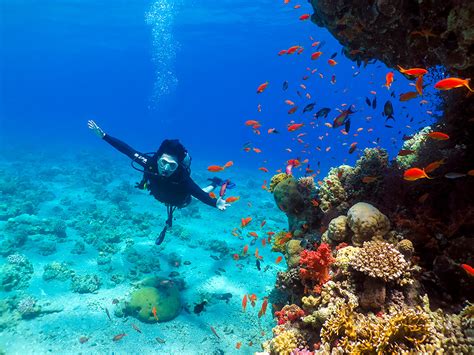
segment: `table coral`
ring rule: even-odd
[[[347,213],[347,223],[354,234],[352,238],[352,241],[355,246],[360,246],[365,241],[369,241],[375,238],[382,238],[390,229],[390,220],[376,208],[370,204],[362,202],[359,202],[352,206]]]

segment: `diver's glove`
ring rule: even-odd
[[[105,133],[93,120],[89,120],[88,123],[88,128],[92,130],[98,137],[103,138],[104,138],[105,134]]]
[[[226,203],[226,201],[220,197],[219,197],[216,202],[216,207],[220,210],[225,210],[226,208],[230,206],[230,204]]]

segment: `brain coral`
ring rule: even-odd
[[[370,204],[362,202],[359,202],[350,208],[347,214],[347,224],[354,233],[352,239],[353,245],[360,246],[365,241],[371,240],[375,237],[382,238],[390,229],[390,224],[389,219],[376,208]]]
[[[373,241],[371,242],[365,242],[361,248],[351,257],[349,264],[354,269],[372,277],[381,279],[385,281],[390,281],[399,278],[408,267],[408,265],[403,256],[395,247],[388,243],[379,241]]]

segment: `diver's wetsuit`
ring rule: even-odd
[[[125,143],[105,133],[103,139],[115,148],[132,159],[137,163],[143,167],[149,181],[150,194],[154,196],[159,201],[172,206],[183,207],[190,203],[192,195],[193,196],[209,206],[216,207],[216,199],[213,199],[194,182],[190,176],[189,172],[184,168],[180,164],[175,172],[170,176],[166,177],[162,176],[157,173],[157,157],[144,154],[137,151]]]

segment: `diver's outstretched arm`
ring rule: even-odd
[[[103,139],[119,151],[135,161],[143,167],[146,167],[149,158],[143,154],[137,151],[122,141],[107,134],[92,120],[88,120],[88,127],[98,136]]]

